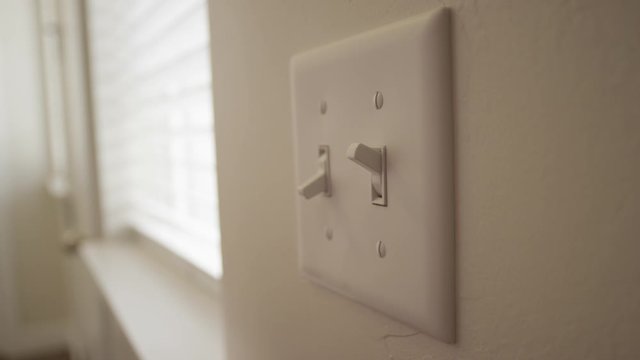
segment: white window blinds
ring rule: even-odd
[[[159,242],[216,277],[220,276],[222,270],[219,247],[219,233],[210,63],[208,15],[206,0],[89,0],[89,35],[96,116],[96,128],[104,222],[103,227],[112,234],[132,228]]]

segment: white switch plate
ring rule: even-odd
[[[308,200],[298,197],[299,253],[301,269],[310,279],[446,342],[455,340],[455,301],[453,143],[450,25],[449,12],[444,8],[425,15],[409,19],[295,56],[291,61],[293,105],[298,185],[317,171],[318,145],[329,145],[332,197],[319,196]],[[371,203],[371,176],[345,156],[348,147],[356,141],[371,146],[386,146],[388,206],[376,206]],[[373,97],[378,90],[383,94],[383,107],[376,110]],[[378,241],[383,241],[387,256],[380,258],[377,251]],[[325,114],[320,110],[326,101]]]

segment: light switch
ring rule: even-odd
[[[330,170],[329,147],[325,145],[320,145],[318,148],[318,171],[301,185],[299,186],[298,191],[305,199],[309,199],[321,194],[325,196],[331,196],[331,183]]]
[[[309,186],[307,195],[318,195],[330,189],[330,196],[298,196],[299,253],[301,270],[311,280],[446,342],[455,340],[455,308],[453,137],[450,33],[449,12],[444,8],[433,12],[393,24],[297,55],[291,61],[294,126],[298,185]],[[331,161],[324,164],[318,150],[321,145],[331,150]]]
[[[348,159],[359,165],[371,173],[371,200],[372,204],[383,206],[387,206],[386,175],[386,150],[385,146],[372,148],[360,143],[354,143],[349,146],[346,155]]]

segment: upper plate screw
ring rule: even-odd
[[[381,92],[379,91],[377,91],[374,96],[374,104],[376,108],[377,109],[381,109],[383,105],[383,96]]]
[[[327,104],[326,100],[322,100],[320,104],[320,110],[321,114],[325,114],[327,111]]]

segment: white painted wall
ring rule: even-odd
[[[640,150],[640,2],[635,1],[421,0],[261,0],[212,0],[213,66],[226,311],[229,359],[477,359],[640,359],[640,265],[640,168],[638,162]],[[459,344],[446,345],[421,335],[383,340],[385,333],[407,334],[413,331],[376,313],[308,283],[299,276],[296,261],[292,140],[288,64],[292,54],[443,5],[452,7],[455,61],[458,302]]]
[[[18,353],[24,350],[56,345],[63,339],[62,327],[65,311],[65,304],[62,259],[55,221],[53,204],[45,192],[46,158],[42,95],[34,2],[19,0],[2,0],[0,4],[0,87],[0,149],[3,153],[0,160],[0,214],[3,218],[0,233],[0,293],[2,297],[0,315],[5,336],[2,351]]]
[[[12,235],[11,227],[11,223],[8,218],[10,213],[8,206],[10,195],[6,190],[11,188],[8,175],[10,170],[8,162],[9,139],[8,132],[8,125],[5,119],[8,115],[6,109],[4,87],[0,86],[0,188],[6,191],[0,191],[0,352],[4,351],[9,342],[9,337],[11,333],[11,324],[13,324],[13,313],[11,310],[13,307],[13,270],[9,255],[11,248],[9,243]],[[0,69],[4,68],[3,57],[4,59],[4,48],[0,48]],[[0,84],[4,84],[4,73],[0,70]]]

